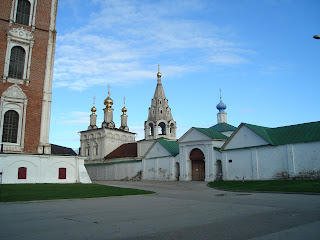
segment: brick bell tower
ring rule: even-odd
[[[56,30],[55,30],[58,0],[0,0],[0,7],[0,91],[0,144],[2,152],[39,153],[51,154],[51,148],[49,138],[52,87],[52,82],[54,58],[56,35]]]

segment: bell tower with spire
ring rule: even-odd
[[[161,81],[160,65],[158,65],[157,84],[153,99],[152,98],[151,106],[149,109],[148,118],[144,125],[145,135],[146,140],[153,139],[162,138],[160,137],[166,138],[172,140],[176,140],[176,123],[173,119],[171,112],[171,109],[168,104],[168,101],[165,95]]]

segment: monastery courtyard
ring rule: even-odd
[[[174,182],[128,181],[108,181],[96,183],[122,187],[135,188],[156,191],[157,195],[70,200],[63,200],[17,203],[0,203],[0,224],[1,228],[0,239],[33,239],[37,240],[78,239],[194,239],[320,239],[320,195],[229,192],[217,190],[207,187],[205,182]]]

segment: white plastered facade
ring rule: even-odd
[[[80,139],[81,143],[81,150],[80,155],[86,157],[86,163],[101,163],[104,161],[104,157],[123,144],[127,143],[131,143],[135,142],[135,133],[128,132],[117,129],[107,128],[98,128],[100,129],[95,129],[84,131],[80,133],[81,135]]]
[[[223,180],[268,180],[275,179],[298,178],[320,178],[320,143],[319,141],[280,145],[276,146],[272,146],[266,141],[246,126],[240,126],[238,129],[222,149],[223,149],[221,155],[223,170]]]
[[[220,160],[219,153],[215,148],[220,148],[224,144],[224,140],[215,140],[211,138],[199,131],[194,128],[192,128],[184,134],[179,140],[179,148],[180,154],[179,152],[180,162],[180,181],[192,181],[192,172],[191,165],[190,154],[193,149],[197,149],[201,150],[204,155],[205,167],[205,181],[214,181],[218,177],[220,177],[218,172],[217,165],[217,160]]]
[[[0,168],[2,172],[2,183],[5,184],[32,183],[91,183],[91,181],[84,166],[84,158],[76,156],[65,156],[43,155],[39,155],[13,154],[0,154]],[[18,171],[20,167],[26,168],[26,179],[18,179]],[[66,168],[66,179],[59,179],[59,168]]]
[[[156,141],[150,148],[143,158],[142,161],[142,180],[147,180],[170,181],[175,181],[179,179],[180,174],[180,170],[179,155],[174,156],[158,142]]]

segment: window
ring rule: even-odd
[[[90,154],[90,146],[87,146],[86,149],[86,156],[89,156]]]
[[[12,1],[12,5],[10,17],[10,24],[8,25],[12,26],[13,23],[21,24],[23,25],[32,27],[33,31],[35,28],[35,20],[36,16],[37,2],[40,0],[10,0]]]
[[[98,144],[96,144],[95,147],[95,155],[98,155]]]
[[[59,179],[66,179],[66,168],[59,168]]]
[[[26,179],[27,177],[27,168],[25,167],[20,167],[18,170],[18,179]]]
[[[22,28],[14,28],[10,29],[7,35],[7,42],[8,42],[7,46],[5,62],[4,67],[3,82],[9,82],[19,84],[24,84],[29,85],[29,81],[32,51],[34,43],[34,37],[32,32],[25,29],[21,27]]]
[[[11,49],[11,52],[9,68],[8,77],[20,79],[23,79],[24,68],[25,58],[25,51],[22,47],[18,46],[16,46]]]
[[[26,119],[26,112],[28,100],[26,96],[22,90],[18,85],[15,84],[10,86],[7,90],[3,92],[0,101],[0,137],[1,135],[0,142],[3,146],[4,151],[11,151],[18,152],[23,151],[24,147],[24,142]]]
[[[232,163],[232,160],[229,160],[229,163]]]
[[[29,1],[27,0],[19,0],[18,2],[16,16],[16,23],[17,23],[25,25],[29,25],[29,21],[30,15],[31,5]]]
[[[12,110],[10,110],[5,113],[4,118],[3,128],[2,141],[3,142],[17,143],[18,128],[19,120],[19,115],[16,111]]]

